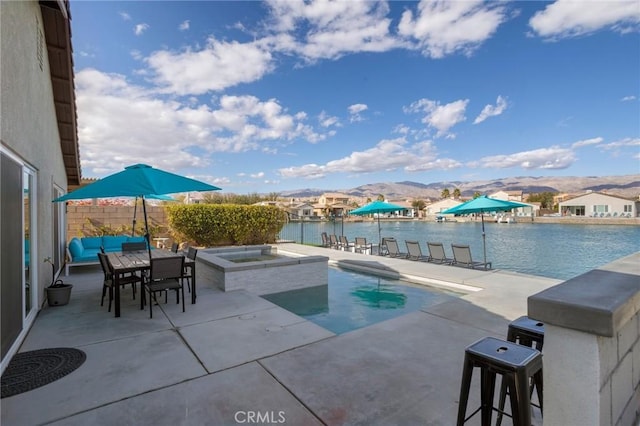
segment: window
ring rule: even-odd
[[[632,205],[630,204],[628,205],[624,205],[623,210],[626,213],[631,213],[632,211]]]
[[[607,213],[609,210],[609,206],[607,205],[594,205],[593,208],[593,212],[598,213]]]

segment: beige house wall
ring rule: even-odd
[[[608,206],[608,213],[612,216],[615,212],[619,215],[624,212],[624,206],[631,206],[631,217],[638,217],[638,202],[620,197],[595,192],[580,196],[564,201],[559,204],[559,210],[563,215],[568,210],[573,213],[575,207],[584,206],[585,216],[591,216],[593,213],[593,206],[600,206],[604,205]]]
[[[425,214],[428,216],[432,215],[436,215],[445,210],[456,206],[462,204],[462,201],[450,198],[448,198],[430,204],[425,207]]]

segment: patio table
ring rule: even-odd
[[[123,274],[133,272],[139,272],[150,271],[149,252],[145,250],[141,251],[124,252],[113,252],[107,253],[108,258],[113,268],[114,278],[114,291],[115,307],[114,309],[115,317],[120,317],[120,290],[119,279]],[[196,301],[195,261],[185,257],[184,261],[184,265],[192,268],[191,303],[195,305]],[[153,258],[168,257],[176,256],[176,253],[164,250],[153,250],[151,254]],[[142,290],[139,297],[145,297]]]

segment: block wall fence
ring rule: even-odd
[[[133,222],[134,214],[134,206],[77,206],[67,205],[67,239],[70,240],[74,237],[82,237],[95,235],[96,226],[106,226],[115,229],[126,226],[130,230]],[[147,214],[150,227],[161,227],[159,232],[151,237],[170,237],[168,230],[168,222],[164,207],[160,206],[147,206]],[[138,206],[136,213],[136,233],[141,234],[144,227],[144,217],[142,207]]]

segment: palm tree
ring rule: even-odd
[[[377,197],[378,202],[379,201],[383,201],[385,200],[385,196],[383,194],[379,194]]]
[[[424,208],[425,208],[426,204],[423,200],[417,199],[412,202],[412,206],[417,213],[418,213],[418,217],[421,217],[421,213]]]
[[[475,191],[473,195],[474,200],[475,199],[481,196],[481,193],[479,191]]]
[[[461,192],[459,188],[455,188],[453,192],[453,195],[455,199],[456,199],[460,198],[461,194]]]
[[[448,188],[446,188],[442,190],[441,194],[441,198],[445,199],[450,197],[450,193]]]

